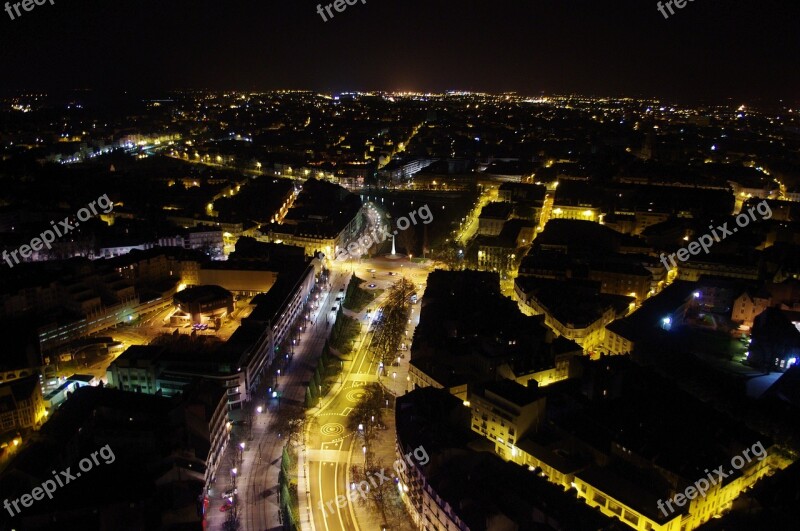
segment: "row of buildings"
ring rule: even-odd
[[[216,478],[236,423],[249,422],[255,389],[273,375],[267,370],[278,359],[289,355],[288,347],[298,325],[302,327],[310,298],[323,271],[320,259],[306,257],[303,249],[245,239],[225,264],[241,273],[231,281],[241,283],[249,278],[242,271],[254,270],[251,286],[244,285],[241,292],[257,292],[236,331],[223,343],[213,337],[182,334],[163,337],[148,345],[128,347],[107,369],[107,385],[80,387],[56,410],[51,412],[33,441],[28,441],[3,473],[3,491],[8,497],[41,482],[50,469],[61,469],[87,455],[95,446],[110,445],[122,465],[94,473],[93,486],[107,494],[80,499],[64,494],[23,514],[19,524],[36,528],[55,517],[65,525],[76,522],[102,522],[106,527],[127,522],[146,528],[202,522],[205,509],[203,500]],[[0,399],[5,405],[16,399],[13,414],[25,421],[45,419],[38,373],[0,385]],[[220,286],[189,286],[175,295],[175,303],[200,320],[214,313],[220,300],[229,312],[234,294]],[[167,259],[147,250],[147,259],[129,262],[128,276],[160,278],[158,264]],[[262,290],[262,274],[268,270],[274,281]],[[125,476],[125,488],[115,489],[112,483]],[[40,419],[27,419],[36,411]]]
[[[762,478],[788,465],[769,439],[714,410],[651,369],[638,366],[627,356],[602,356],[594,361],[582,355],[579,345],[548,331],[540,317],[523,328],[517,320],[524,318],[514,306],[503,312],[497,289],[498,274],[436,271],[430,276],[414,341],[409,375],[412,391],[397,400],[398,456],[422,445],[431,456],[429,465],[410,469],[400,476],[402,495],[417,526],[439,530],[490,528],[526,529],[538,524],[548,528],[593,529],[688,530],[697,528],[733,509],[735,500]],[[677,280],[631,315],[616,322],[650,339],[638,348],[669,341],[665,324],[685,313],[687,306],[698,304],[698,284]],[[673,511],[661,510],[659,502],[671,500],[708,471],[757,446],[764,449],[763,457],[751,460],[706,493]],[[478,303],[483,308],[482,316],[497,315],[498,322],[478,323],[471,318]],[[538,328],[546,329],[544,344],[525,337]],[[572,344],[553,356],[544,346],[549,341],[552,346]],[[704,304],[717,304],[710,286]],[[516,369],[527,363],[532,370],[527,375]],[[481,472],[486,466],[493,470],[491,477]],[[555,298],[560,287],[551,287]]]

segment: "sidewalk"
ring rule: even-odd
[[[404,341],[409,346],[407,350],[398,352],[402,357],[398,366],[388,365],[384,367],[384,374],[379,376],[375,367],[369,374],[350,374],[353,364],[360,359],[357,350],[347,356],[342,356],[345,361],[343,374],[347,376],[334,383],[321,402],[323,406],[329,402],[331,397],[354,381],[380,381],[388,391],[396,396],[400,396],[406,393],[409,385],[408,376],[411,343],[414,329],[419,319],[420,304],[413,304],[412,309],[412,324],[408,325],[408,334]],[[377,434],[373,452],[376,460],[381,461],[388,477],[394,477],[393,465],[396,460],[395,451],[396,438],[394,408],[394,403],[390,399],[390,408],[384,410],[383,421],[386,428]],[[313,507],[308,506],[311,495],[308,479],[308,453],[304,447],[298,460],[298,487],[301,510],[301,530],[312,531],[315,527]],[[360,497],[355,503],[348,503],[348,510],[356,525],[356,530],[372,531],[382,529],[383,516],[371,500],[362,501]],[[360,450],[361,444],[351,444],[350,451],[347,456],[345,477],[338,481],[344,480],[346,486],[350,486],[353,466],[363,466],[363,458]],[[374,308],[383,304],[388,294],[384,293],[367,306],[374,310],[366,321],[366,309],[357,313],[343,307],[343,315],[357,319],[362,326],[369,327],[375,314]],[[321,410],[318,406],[310,410],[306,428],[306,443],[308,440],[308,432]],[[409,518],[405,518],[398,529],[398,522],[393,522],[393,529],[413,531]]]
[[[281,459],[285,439],[276,437],[270,429],[279,410],[281,401],[304,404],[306,382],[310,376],[323,346],[316,336],[327,335],[327,328],[319,316],[329,303],[331,291],[326,291],[313,320],[318,324],[305,327],[288,367],[284,365],[280,383],[283,393],[277,404],[264,401],[262,414],[254,414],[252,428],[248,434],[247,426],[235,426],[230,441],[245,441],[244,451],[235,443],[229,443],[217,469],[216,482],[210,490],[206,529],[215,531],[223,528],[228,513],[219,510],[223,503],[221,494],[235,481],[238,492],[237,505],[239,521],[239,529],[249,531],[256,528],[256,521],[260,529],[282,529],[278,490]],[[307,510],[305,495],[303,448],[298,457],[298,493],[301,523]],[[251,396],[251,402],[266,396],[268,387],[274,385],[272,377],[266,376]],[[229,470],[235,463],[236,475]]]
[[[385,469],[385,475],[391,478],[393,484],[396,474],[393,469],[396,459],[396,432],[395,409],[394,405],[390,400],[390,408],[384,412],[383,421],[387,429],[379,432],[373,445],[374,463],[380,463]],[[369,531],[382,529],[382,524],[388,524],[393,530],[404,531],[411,531],[415,529],[409,517],[398,522],[384,522],[381,512],[369,498],[365,501],[360,498],[354,503],[350,504],[358,527],[365,531]],[[363,459],[359,460],[360,452],[351,456],[356,466],[363,466]],[[351,482],[351,470],[348,466],[347,477],[347,485]]]
[[[375,462],[386,468],[385,474],[393,480],[396,476],[393,467],[396,460],[396,433],[395,404],[391,399],[389,409],[384,411],[383,422],[387,429],[379,432],[373,445],[373,453]],[[418,321],[421,304],[412,305],[412,322],[406,343],[409,347],[407,351],[402,351],[403,356],[398,367],[390,365],[385,368],[385,375],[379,377],[378,381],[384,384],[387,389],[397,397],[406,393],[409,385],[408,374],[410,358],[411,342],[414,330]],[[383,522],[383,517],[371,500],[362,501],[360,497],[357,502],[350,504],[357,525],[361,530],[369,531],[381,529],[384,523],[392,525],[392,529],[397,529],[401,531],[414,531],[410,518],[400,522],[397,528],[398,522]],[[360,452],[351,454],[350,459],[355,464],[363,463],[363,459],[359,461]],[[351,468],[348,467],[346,476],[347,486],[351,483]]]
[[[322,398],[317,406],[307,410],[307,418],[304,427],[302,450],[298,452],[298,490],[300,521],[300,529],[303,531],[314,531],[315,529],[313,514],[310,501],[311,494],[308,481],[307,449],[308,431],[313,424],[313,420],[317,418],[319,413],[323,408],[328,397],[337,393],[344,387],[347,382],[347,378],[342,378],[341,380],[334,383],[326,395]],[[342,374],[346,373],[350,364],[354,361],[355,357],[343,357],[345,362]]]

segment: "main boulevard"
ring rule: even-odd
[[[367,281],[361,286],[366,289],[387,289],[402,276],[413,282],[421,299],[429,268],[405,259],[393,260],[378,258],[355,263],[351,260],[333,263],[328,286],[319,293],[319,304],[299,336],[300,340],[286,369],[266,379],[252,399],[255,407],[261,406],[261,413],[255,414],[252,427],[235,426],[243,435],[244,449],[235,444],[229,446],[218,471],[216,483],[209,493],[207,529],[222,529],[227,516],[220,508],[225,502],[221,494],[235,485],[237,491],[236,508],[241,530],[276,530],[281,528],[278,493],[279,472],[285,439],[273,430],[282,404],[304,405],[306,389],[330,332],[335,313],[332,309],[341,303],[336,298],[353,273]],[[300,519],[302,529],[347,530],[361,529],[357,512],[366,510],[348,504],[342,509],[333,504],[334,513],[321,511],[320,505],[346,493],[350,468],[353,463],[363,463],[363,455],[356,436],[347,429],[347,415],[362,396],[364,383],[379,381],[379,367],[372,358],[369,347],[373,334],[369,331],[372,318],[385,297],[385,292],[358,315],[345,310],[346,315],[359,319],[362,325],[355,349],[345,360],[343,371],[338,381],[319,405],[308,410],[298,464],[299,481]],[[381,379],[392,394],[403,394],[407,388],[408,352],[402,352],[399,366],[387,368]],[[419,317],[419,304],[412,306],[412,321],[408,327],[409,345]],[[281,399],[272,398],[267,390],[277,384]],[[393,454],[393,446],[380,449],[385,454]],[[394,404],[389,396],[389,408]],[[394,415],[390,408],[386,416]]]

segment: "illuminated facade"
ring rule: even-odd
[[[540,439],[522,436],[515,439],[513,434],[524,434],[544,416],[545,399],[533,400],[523,407],[495,397],[488,401],[471,395],[468,404],[472,413],[472,429],[494,444],[494,451],[499,457],[523,466],[567,490],[574,488],[586,504],[597,508],[605,515],[619,520],[634,529],[645,531],[688,531],[698,527],[710,519],[730,509],[733,502],[743,490],[751,487],[774,467],[769,457],[760,461],[755,459],[731,480],[713,486],[704,497],[697,497],[677,512],[664,514],[658,510],[657,499],[643,494],[632,499],[631,492],[637,493],[637,484],[608,466],[602,466],[576,459],[567,448],[579,448],[588,443],[576,440],[569,435]],[[635,462],[642,466],[651,466],[644,456],[632,455],[632,451],[613,443],[610,453],[619,459]],[[681,478],[677,472],[653,467],[656,472],[669,478],[682,488],[673,488],[673,496],[691,484],[690,478]],[[599,462],[607,461],[612,457],[599,454],[593,457]]]
[[[470,390],[468,402],[472,419],[471,424],[472,430],[494,442],[499,453],[502,457],[506,451],[513,452],[518,441],[543,420],[546,402],[545,398],[537,394],[534,388],[526,387],[509,380],[503,380]]]
[[[602,223],[603,214],[600,208],[591,206],[574,206],[563,204],[554,204],[552,209],[550,219],[566,219],[588,221]]]
[[[38,428],[45,419],[46,411],[38,374],[0,384],[0,433],[18,430],[24,430]]]
[[[748,327],[752,327],[756,317],[768,308],[772,302],[772,295],[766,292],[754,292],[746,291],[735,299],[731,316],[731,320],[742,324]]]
[[[554,292],[552,283],[557,281],[519,277],[515,283],[515,294],[524,306],[537,315],[544,315],[544,323],[558,335],[575,342],[582,347],[585,352],[593,351],[606,341],[606,327],[617,319],[623,317],[634,308],[634,298],[595,293],[591,290],[584,290],[586,294],[582,295],[579,287],[572,286],[567,282],[559,283],[562,287]],[[535,286],[538,282],[548,287],[539,293]]]
[[[618,355],[627,354],[631,353],[634,349],[635,344],[633,339],[626,336],[625,331],[627,328],[624,323],[612,323],[606,327],[602,344],[603,351],[609,354]]]

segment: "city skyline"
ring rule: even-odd
[[[773,0],[758,3],[738,1],[724,3],[694,2],[665,20],[654,3],[627,1],[606,5],[581,0],[568,8],[553,2],[479,2],[456,12],[445,1],[365,2],[323,23],[316,10],[318,4],[310,1],[265,5],[241,1],[225,7],[207,2],[178,1],[165,5],[146,0],[134,10],[98,1],[47,4],[12,20],[6,15],[0,22],[2,88],[41,90],[90,88],[102,91],[156,91],[189,89],[238,90],[301,89],[336,93],[349,90],[515,92],[522,94],[569,93],[604,96],[656,97],[689,103],[700,100],[720,102],[730,98],[773,102],[786,97],[790,103],[800,85],[800,77],[793,65],[800,51],[800,44],[791,38],[792,22],[800,17],[800,7]]]
[[[0,531],[589,531],[790,531],[800,515],[800,371],[800,75],[799,4],[776,0],[572,0],[285,0],[161,0],[10,0],[0,3],[0,388]]]

